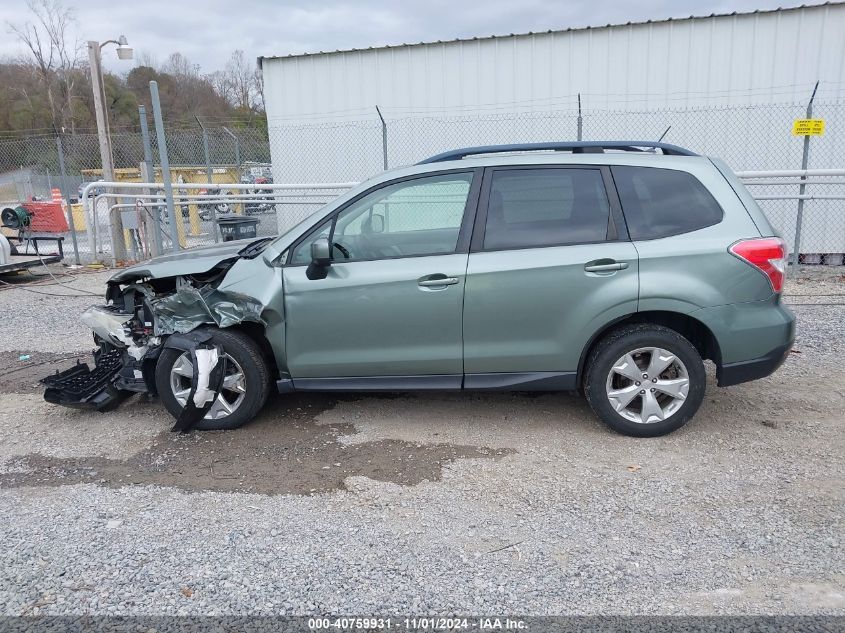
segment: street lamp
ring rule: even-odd
[[[96,41],[87,41],[95,110],[102,166],[102,176],[104,181],[109,182],[114,181],[113,157],[107,113],[105,107],[105,92],[101,58],[101,50],[108,44],[116,44],[118,57],[122,60],[131,60],[133,56],[133,49],[129,45],[125,36],[121,35],[118,40],[110,40],[100,43]],[[117,261],[126,259],[126,254],[121,217],[118,208],[111,211],[111,237],[114,259]]]
[[[133,57],[133,48],[127,44],[128,42],[125,36],[121,35],[117,43],[118,45],[117,50],[118,58],[122,60],[131,60]]]

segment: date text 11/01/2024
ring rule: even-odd
[[[363,617],[308,618],[308,628],[312,630],[375,630],[392,629],[441,631],[464,630],[526,630],[528,625],[525,621],[518,619],[491,617],[467,618],[432,617],[393,618]]]

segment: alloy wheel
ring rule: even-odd
[[[204,418],[209,420],[218,419],[231,415],[243,403],[246,393],[246,381],[244,373],[241,367],[233,357],[228,354],[224,353],[224,357],[227,362],[227,368],[221,391],[217,398]],[[170,386],[174,397],[181,406],[185,406],[193,385],[193,366],[189,352],[185,352],[176,361],[171,369],[170,376]]]
[[[620,415],[628,420],[640,424],[648,424],[662,422],[676,413],[681,408],[689,393],[690,379],[684,363],[672,352],[656,347],[646,347],[636,349],[624,355],[613,364],[606,381],[606,395],[613,409]]]

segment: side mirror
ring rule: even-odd
[[[322,279],[326,278],[331,262],[331,246],[328,238],[322,237],[311,243],[311,262],[306,271],[307,278],[311,280]]]
[[[312,264],[321,267],[327,267],[331,265],[331,247],[328,238],[319,238],[311,243],[311,254]]]
[[[384,216],[379,214],[375,214],[370,217],[371,227],[371,233],[384,233],[385,223]]]

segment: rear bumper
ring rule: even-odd
[[[774,295],[767,300],[723,305],[700,310],[692,314],[710,329],[718,344],[719,354],[716,360],[718,386],[729,386],[765,377],[777,370],[788,355],[794,342],[795,330],[795,316],[780,300],[778,296]]]
[[[793,340],[785,345],[779,346],[764,356],[746,361],[724,364],[717,369],[717,379],[719,387],[725,387],[759,379],[771,375],[783,364],[792,348]]]

